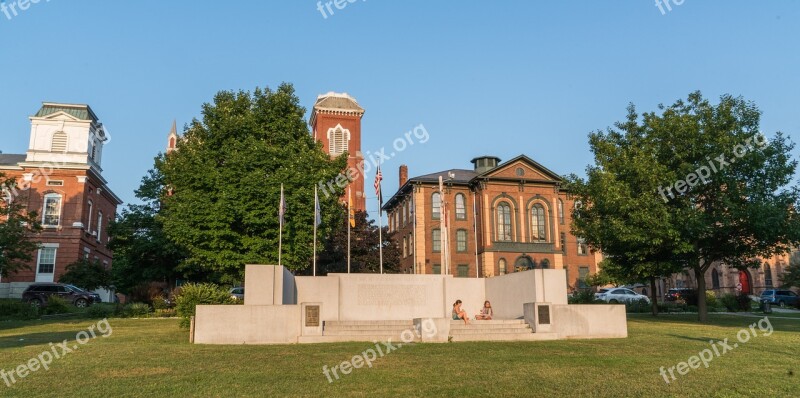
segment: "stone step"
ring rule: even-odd
[[[556,340],[559,336],[555,333],[504,333],[500,334],[471,334],[453,335],[451,342],[490,341],[533,341]]]
[[[469,323],[476,325],[496,325],[519,324],[525,324],[525,321],[521,319],[505,320],[477,320],[471,319]],[[451,320],[451,325],[464,324],[463,320]]]
[[[471,323],[467,325],[462,323],[460,324],[451,324],[450,328],[451,330],[472,329],[487,330],[509,328],[529,328],[529,325],[523,323],[521,324],[489,324]]]
[[[322,335],[332,336],[336,335],[340,336],[344,336],[348,335],[353,336],[367,336],[384,335],[395,336],[399,337],[404,331],[409,329],[381,330],[372,330],[368,329],[354,330],[337,330],[324,330]]]
[[[349,342],[353,342],[384,343],[391,339],[392,344],[396,346],[399,344],[403,344],[399,335],[377,334],[372,335],[337,335],[307,336],[301,336],[297,339],[299,343],[328,343]]]
[[[451,329],[450,335],[486,335],[509,334],[515,334],[534,333],[530,328],[503,328],[501,329]]]
[[[386,325],[409,326],[413,326],[413,320],[381,320],[379,321],[324,321],[324,326],[363,326],[382,325]]]
[[[373,330],[378,331],[382,330],[393,331],[400,331],[414,328],[413,325],[328,325],[326,324],[324,328],[325,331],[334,330],[340,331],[355,330]]]

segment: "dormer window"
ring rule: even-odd
[[[62,131],[54,132],[51,143],[51,152],[67,152],[67,144],[68,138],[66,133]]]

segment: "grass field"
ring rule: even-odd
[[[612,340],[582,340],[520,343],[463,343],[406,345],[374,361],[372,368],[363,367],[330,383],[322,372],[323,364],[332,367],[374,346],[368,343],[277,346],[205,346],[188,344],[188,331],[180,330],[175,319],[109,319],[113,332],[106,338],[98,336],[50,365],[48,370],[39,369],[8,387],[0,378],[0,397],[147,397],[151,396],[254,397],[302,396],[309,397],[375,397],[392,396],[415,397],[670,397],[799,397],[800,389],[800,319],[770,319],[774,332],[768,336],[755,327],[756,337],[710,362],[708,369],[701,366],[667,385],[659,372],[660,367],[670,368],[709,347],[710,339],[737,342],[737,332],[760,319],[714,315],[710,325],[697,324],[693,315],[669,315],[654,319],[647,315],[629,316],[629,338]],[[69,340],[68,346],[75,345],[76,335],[98,321],[82,319],[66,321],[0,322],[0,368],[9,371],[50,349],[50,344]]]

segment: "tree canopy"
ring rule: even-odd
[[[221,282],[241,281],[246,263],[274,264],[278,263],[279,229],[278,213],[281,183],[284,187],[286,211],[283,239],[282,262],[288,269],[299,270],[308,267],[312,256],[314,212],[314,187],[321,181],[330,181],[346,168],[347,153],[332,160],[309,133],[302,108],[292,86],[284,83],[276,90],[256,88],[253,93],[223,91],[202,107],[202,120],[194,120],[186,129],[175,150],[155,166],[163,176],[170,195],[162,195],[163,207],[158,217],[168,238],[187,251],[186,265],[208,272],[221,275]],[[339,191],[320,198],[323,222],[318,236],[326,236],[339,212]]]
[[[350,234],[351,272],[356,273],[380,273],[379,231],[373,220],[367,219],[367,212],[355,212],[355,227],[351,228]],[[347,228],[346,209],[342,208],[341,213],[341,221],[337,223],[318,258],[318,275],[324,275],[328,273],[347,273]],[[393,238],[394,233],[388,233],[388,227],[384,226],[382,230],[383,246],[383,273],[399,273],[401,251]]]
[[[25,203],[26,191],[21,191],[17,186],[15,179],[6,177],[4,173],[0,173],[0,276],[5,277],[18,271],[29,268],[35,254],[39,247],[39,243],[36,239],[36,235],[41,231],[41,227],[38,214],[34,211],[28,211]]]
[[[778,131],[769,141],[759,131],[761,114],[756,105],[739,97],[724,95],[715,106],[695,92],[669,106],[659,106],[659,111],[638,115],[633,105],[629,106],[627,119],[604,132],[598,131],[590,135],[590,145],[595,156],[595,164],[587,168],[587,181],[573,176],[573,191],[584,204],[575,210],[574,232],[605,253],[630,274],[650,277],[673,273],[676,267],[689,267],[694,271],[698,286],[700,319],[705,322],[707,315],[705,300],[705,273],[714,262],[736,267],[746,267],[756,263],[755,258],[786,252],[800,240],[800,219],[795,211],[800,195],[797,187],[791,185],[797,163],[789,154],[794,145]]]

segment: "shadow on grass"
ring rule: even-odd
[[[55,344],[63,342],[65,340],[75,340],[76,336],[82,329],[71,331],[47,332],[26,334],[20,335],[0,337],[0,349],[5,348],[16,348],[37,345],[44,345],[50,343],[54,343]]]

